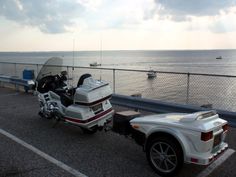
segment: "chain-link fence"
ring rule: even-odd
[[[235,100],[236,96],[236,77],[230,76],[225,76],[203,75],[190,75],[189,88],[189,103],[198,105],[205,104],[210,104],[214,108],[226,110],[236,111],[236,104]]]
[[[221,109],[231,111],[236,111],[236,102],[234,101],[236,94],[236,76],[231,76],[189,73],[159,72],[158,70],[155,78],[148,78],[147,74],[148,70],[137,70],[117,69],[93,67],[94,68],[86,67],[81,67],[63,66],[62,69],[67,71],[70,79],[68,81],[70,85],[76,86],[79,79],[82,74],[89,73],[96,79],[101,79],[107,81],[110,85],[114,93],[126,95],[140,95],[145,98],[154,99],[176,103],[198,105],[210,106],[214,109]],[[24,69],[33,69],[36,77],[43,65],[36,64],[14,63],[0,63],[0,74],[12,76],[16,76],[22,78]]]

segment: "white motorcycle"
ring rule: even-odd
[[[108,83],[99,80],[95,80],[90,74],[85,74],[81,76],[78,82],[77,87],[72,87],[68,86],[67,81],[67,72],[62,70],[62,59],[58,58],[50,58],[43,66],[40,71],[37,77],[36,82],[36,89],[38,94],[38,98],[40,105],[39,116],[50,119],[54,119],[58,122],[61,121],[75,125],[79,126],[84,132],[90,134],[94,133],[98,130],[102,130],[105,125],[111,121],[114,112],[110,103],[109,100],[111,98],[112,92],[110,88]]]

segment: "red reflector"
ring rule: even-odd
[[[201,135],[201,140],[203,141],[207,141],[213,138],[213,131],[209,132],[206,132],[208,133],[202,132]]]
[[[228,129],[228,124],[224,124],[226,125],[222,126],[223,131],[226,132]]]
[[[212,158],[209,158],[209,162],[210,162],[215,159],[213,158],[215,157],[210,157]]]
[[[196,163],[198,162],[198,159],[194,158],[191,158],[191,162]]]

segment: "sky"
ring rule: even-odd
[[[70,51],[74,50],[78,51],[91,50],[171,50],[214,49],[236,49],[236,0],[49,0],[45,1],[39,0],[0,0],[0,51]]]

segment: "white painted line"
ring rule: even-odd
[[[236,151],[232,149],[228,149],[227,151],[215,161],[210,165],[203,171],[196,176],[197,177],[207,177],[211,173],[225,161]]]
[[[18,143],[28,149],[32,151],[37,154],[43,158],[56,165],[64,170],[77,177],[87,177],[87,176],[72,168],[60,161],[43,152],[29,144],[20,139],[13,135],[1,129],[0,128],[0,133],[5,136]]]

